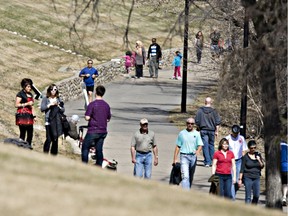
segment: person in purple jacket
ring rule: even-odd
[[[96,165],[102,166],[103,158],[103,148],[104,140],[107,135],[107,124],[111,118],[111,113],[109,104],[103,100],[103,96],[105,93],[105,87],[101,85],[96,87],[96,97],[94,101],[89,104],[85,113],[85,118],[88,122],[88,129],[82,145],[82,149],[81,154],[82,162],[88,163],[89,151],[91,147],[94,147],[96,151]]]

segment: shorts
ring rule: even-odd
[[[94,85],[92,86],[86,86],[86,91],[89,92],[89,91],[92,92],[94,91]]]
[[[287,176],[288,172],[281,172],[281,178],[282,184],[287,184],[287,180],[288,174]]]

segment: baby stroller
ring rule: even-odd
[[[117,171],[117,166],[118,162],[115,160],[114,159],[110,160],[104,158],[103,160],[102,167],[103,169],[107,169],[115,171]],[[84,139],[83,137],[84,135],[84,129],[86,129],[89,127],[85,125],[86,126],[82,125],[84,126],[79,126],[79,141],[78,145],[81,150]],[[91,159],[95,161],[96,159],[96,151],[94,147],[91,147],[90,150]]]

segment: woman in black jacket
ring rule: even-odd
[[[46,97],[43,98],[41,103],[41,107],[40,107],[42,112],[45,112],[45,119],[46,139],[43,148],[44,153],[49,153],[49,149],[52,155],[57,155],[58,153],[58,137],[62,135],[63,133],[61,118],[61,113],[63,114],[65,110],[63,101],[61,100],[59,96],[59,92],[57,87],[54,83],[48,87]],[[52,142],[51,151],[50,149],[51,141]]]
[[[259,199],[260,193],[260,182],[261,170],[264,166],[264,163],[262,157],[260,153],[256,151],[256,143],[254,140],[250,140],[248,143],[249,152],[245,154],[242,158],[242,162],[241,167],[240,174],[238,182],[239,187],[241,186],[242,182],[242,180],[245,186],[245,203],[251,203],[251,193],[253,189],[253,195],[252,204],[257,204]]]

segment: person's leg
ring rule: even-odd
[[[236,194],[239,189],[239,187],[237,181],[234,185],[232,182],[231,191],[232,199],[235,200],[236,198]],[[239,178],[240,172],[242,160],[240,159],[236,161],[235,160],[236,168],[236,182]],[[234,174],[232,170],[231,169],[232,179],[233,179]]]
[[[140,65],[135,65],[136,74],[135,77],[138,78],[140,77],[140,69],[141,71]]]
[[[219,177],[219,196],[225,197],[224,196],[224,190],[225,192],[224,187],[224,180],[222,175],[220,174],[214,174]]]
[[[88,132],[85,136],[84,140],[82,144],[81,153],[81,158],[82,162],[87,163],[88,163],[89,157],[89,151],[92,145],[94,145],[94,134],[88,134]]]
[[[212,164],[213,158],[215,151],[214,145],[215,137],[215,132],[213,131],[209,131],[207,132],[208,134],[208,138],[209,136],[208,140],[209,146],[208,144],[209,148],[209,162],[210,160],[209,166],[213,165]]]
[[[203,144],[204,144],[203,148],[204,164],[206,166],[210,166],[208,165],[212,164],[212,162],[209,155],[209,149],[208,136],[207,131],[201,130],[203,131],[200,131],[201,136]]]
[[[257,205],[258,203],[258,202],[260,195],[260,178],[256,178],[258,179],[253,179],[252,187],[253,191],[253,195],[252,204],[253,204]]]
[[[146,153],[144,160],[144,178],[147,179],[151,179],[152,169],[152,152],[147,154]]]
[[[104,139],[106,138],[107,134],[108,133],[103,133],[101,134],[97,134],[95,141],[96,155],[96,161],[95,165],[102,166],[103,158],[104,158],[103,153],[103,149]]]
[[[183,189],[188,190],[190,189],[189,170],[189,164],[190,162],[187,156],[189,155],[181,154],[180,155],[181,171],[182,180],[181,184]]]
[[[197,63],[200,63],[201,59],[200,52],[200,48],[198,47],[196,47]]]
[[[51,136],[51,130],[50,125],[46,125],[45,127],[46,131],[46,139],[43,146],[43,152],[45,153],[49,153],[51,143],[52,139],[51,141],[52,134]]]
[[[181,67],[179,66],[178,65],[177,70],[178,78],[181,78]]]
[[[144,157],[143,154],[136,152],[136,163],[134,165],[134,176],[142,178],[143,177],[144,163],[143,165],[144,161]]]
[[[143,77],[143,65],[139,65],[140,68],[139,73],[139,77]]]
[[[224,197],[225,197],[229,199],[233,198],[232,197],[231,192],[232,179],[231,175],[227,175],[225,176],[224,189]]]
[[[286,172],[281,172],[281,176],[282,188],[283,197],[282,200],[282,204],[283,206],[287,206],[287,201],[286,199],[288,187],[287,188],[287,183],[288,175],[287,175],[288,173]]]
[[[178,67],[174,66],[174,73],[172,78],[176,78],[177,76],[177,68]]]
[[[50,153],[53,155],[57,155],[58,153],[58,138],[53,138],[52,140],[52,144]]]
[[[26,127],[22,125],[19,125],[19,129],[20,133],[19,138],[23,140],[24,141],[25,141],[26,131]]]
[[[150,77],[153,77],[154,75],[154,64],[152,60],[152,58],[150,58],[149,63],[149,71]]]
[[[201,64],[202,53],[202,49],[200,47],[199,52],[199,59],[198,63]]]
[[[155,73],[155,77],[158,78],[158,72],[159,64],[156,58],[155,57],[154,63]]]
[[[250,202],[251,204],[251,196],[252,184],[252,180],[249,178],[244,178],[245,194],[245,203],[249,204]]]
[[[27,137],[26,141],[28,142],[31,147],[32,147],[33,132],[33,125],[26,126],[27,128]]]
[[[197,160],[197,156],[195,155],[191,155],[190,163],[189,176],[190,188],[192,187],[193,179],[194,179],[194,175],[196,168]]]

